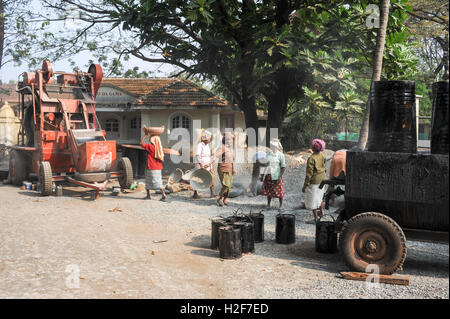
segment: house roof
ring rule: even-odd
[[[188,80],[173,78],[150,78],[144,79],[122,78],[104,78],[101,84],[106,84],[115,86],[132,94],[137,97],[136,104],[142,106],[168,106],[172,107],[185,106],[229,106],[228,101],[224,100],[198,85]]]
[[[181,79],[175,79],[177,80],[165,86],[155,90],[140,98],[139,104],[144,105],[159,105],[176,107],[179,106],[229,106],[229,102],[217,96],[198,85],[189,81]]]
[[[138,97],[143,96],[155,90],[168,85],[172,83],[178,79],[171,78],[147,78],[143,79],[139,78],[102,78],[102,84],[108,84],[113,85],[122,89]]]

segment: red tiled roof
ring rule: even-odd
[[[174,78],[147,78],[143,79],[139,78],[103,78],[102,84],[108,84],[116,86],[120,88],[137,96],[143,96],[155,90],[166,86],[178,80]]]
[[[139,104],[141,105],[169,106],[175,107],[180,106],[229,106],[229,102],[217,96],[198,85],[187,80],[179,79],[175,79],[172,83],[153,91],[140,98]]]

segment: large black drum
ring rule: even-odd
[[[415,81],[375,81],[372,86],[370,96],[370,121],[368,147],[368,151],[380,152],[416,153],[417,149],[416,122],[415,85]]]
[[[316,251],[323,253],[333,253],[337,251],[337,235],[334,217],[330,215],[323,215],[316,224],[315,245]],[[329,216],[334,220],[330,221],[324,221],[321,219],[325,216]]]
[[[295,215],[291,214],[277,214],[276,217],[276,242],[280,244],[290,244],[295,243]]]
[[[219,228],[219,254],[220,258],[225,259],[234,259],[242,257],[241,235],[240,228],[231,226],[223,226]]]
[[[449,154],[449,81],[441,81],[433,84],[432,89],[433,104],[432,115],[431,142],[431,153],[436,154]]]

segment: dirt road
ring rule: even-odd
[[[443,245],[408,242],[408,257],[402,274],[410,275],[411,286],[380,285],[377,289],[369,287],[363,282],[352,282],[337,277],[339,271],[347,270],[338,254],[317,254],[314,249],[314,225],[305,223],[313,218],[311,213],[287,204],[287,210],[296,215],[296,244],[280,245],[274,242],[274,221],[277,210],[266,211],[265,242],[256,244],[256,252],[235,260],[221,260],[216,251],[210,249],[210,218],[222,214],[227,215],[239,207],[245,211],[262,209],[264,198],[242,196],[232,200],[230,208],[218,208],[213,199],[204,198],[194,201],[189,199],[190,193],[185,192],[169,195],[168,202],[142,200],[144,194],[138,191],[114,197],[108,192],[102,193],[99,200],[93,202],[84,188],[65,188],[63,197],[41,197],[35,192],[0,184],[0,298],[449,298],[448,260],[448,245]]]

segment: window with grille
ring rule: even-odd
[[[191,119],[188,117],[184,115],[177,115],[173,117],[172,118],[171,127],[172,129],[179,128],[184,128],[190,130],[191,128]]]
[[[141,127],[141,122],[139,117],[134,117],[136,118],[131,119],[130,124],[130,128],[133,129],[140,129]]]
[[[105,121],[105,131],[110,132],[118,132],[119,130],[119,121],[116,119],[109,119]]]

